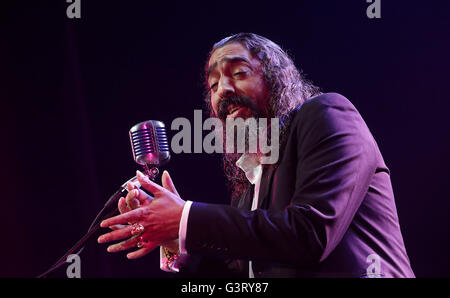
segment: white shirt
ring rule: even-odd
[[[244,171],[246,176],[250,183],[254,185],[254,193],[252,203],[251,211],[257,209],[258,204],[258,200],[260,185],[262,173],[262,166],[257,155],[253,154],[243,154],[240,158],[235,164]],[[254,279],[254,275],[252,265],[252,261],[249,261],[249,277]]]
[[[236,163],[237,166],[244,171],[245,175],[249,182],[255,186],[252,204],[251,211],[257,209],[259,192],[262,173],[262,166],[257,155],[245,153],[240,157]],[[181,257],[179,260],[183,259],[182,257],[187,255],[188,253],[185,246],[187,229],[187,222],[190,208],[192,204],[192,201],[186,201],[182,213],[179,230],[179,244]],[[169,272],[179,272],[179,263],[176,263],[168,265],[161,246],[160,251],[160,266],[161,270]],[[249,263],[249,277],[252,278],[254,277],[251,260]]]

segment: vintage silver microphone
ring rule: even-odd
[[[167,163],[170,159],[169,147],[164,123],[156,120],[149,120],[137,124],[130,129],[129,134],[134,160],[144,167],[146,174],[154,181],[159,172],[159,167]],[[43,278],[58,268],[65,263],[67,258],[70,254],[75,253],[79,255],[82,251],[87,240],[91,238],[100,228],[100,221],[111,216],[117,212],[117,202],[121,196],[125,196],[128,191],[126,187],[129,182],[134,182],[139,188],[140,186],[136,176],[128,180],[120,186],[119,190],[114,193],[107,201],[104,205],[103,209],[99,212],[89,228],[87,233],[51,267],[45,272],[36,277]],[[111,206],[113,210],[107,213]]]
[[[135,162],[143,166],[147,175],[153,180],[155,179],[159,172],[158,166],[159,167],[167,163],[170,159],[169,146],[164,123],[160,121],[152,120],[148,120],[135,125],[130,129],[129,134],[133,155]]]

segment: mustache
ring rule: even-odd
[[[258,112],[257,108],[254,101],[248,97],[244,96],[242,96],[232,95],[232,96],[225,98],[221,100],[218,106],[218,118],[224,121],[225,121],[228,114],[228,109],[230,105],[237,105],[248,108],[251,112],[253,116],[253,117],[257,117],[259,113]]]

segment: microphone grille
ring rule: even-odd
[[[135,155],[135,156],[139,156],[144,154],[153,153],[155,152],[155,148],[153,140],[153,131],[151,127],[149,128],[144,128],[131,132],[131,136],[132,148]]]
[[[139,123],[132,127],[129,132],[130,139],[134,160],[141,165],[150,165],[159,166],[166,162],[170,159],[169,146],[164,124],[163,122],[152,120]]]
[[[165,127],[155,127],[156,131],[156,136],[158,148],[160,152],[169,152],[169,148],[168,139],[166,133]]]

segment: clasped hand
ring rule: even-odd
[[[121,214],[117,216],[107,219],[101,222],[101,227],[108,227],[114,230],[97,238],[99,243],[104,243],[112,241],[127,239],[121,242],[111,245],[107,248],[108,252],[117,252],[140,247],[141,248],[127,254],[127,258],[132,259],[138,258],[147,254],[157,247],[161,245],[165,246],[172,250],[177,244],[178,233],[181,216],[185,201],[181,199],[167,171],[164,171],[162,178],[162,186],[155,183],[139,171],[137,171],[137,176],[142,188],[153,194],[153,198],[130,182],[127,186],[128,192],[127,197],[121,197],[118,203],[118,208]],[[143,227],[143,232],[137,234],[134,233],[136,225]]]

